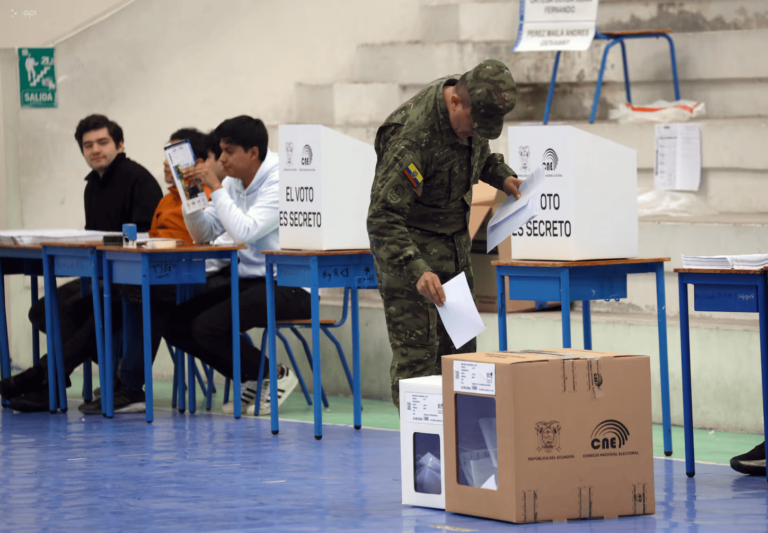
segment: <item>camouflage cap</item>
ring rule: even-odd
[[[505,64],[498,60],[490,59],[484,61],[463,75],[461,79],[465,79],[471,103],[471,115],[475,132],[487,139],[495,139],[500,136],[503,126],[504,115],[512,111],[516,102],[516,85],[510,71]]]

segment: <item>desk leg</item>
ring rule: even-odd
[[[354,425],[355,429],[361,429],[361,412],[362,408],[361,401],[361,371],[360,352],[359,311],[358,288],[354,286],[351,290],[352,320],[353,361],[353,371],[354,421]]]
[[[758,286],[758,300],[761,356],[762,386],[763,416],[764,416],[764,439],[768,441],[768,398],[766,388],[768,381],[768,336],[766,320],[766,312],[768,301],[766,294],[766,277],[762,275]]]
[[[669,385],[668,352],[666,313],[665,291],[664,268],[663,263],[657,263],[656,268],[657,306],[658,319],[660,380],[662,403],[663,435],[664,449],[665,456],[671,456],[673,452],[671,430],[671,414]]]
[[[591,319],[591,303],[588,299],[582,302],[583,308],[583,326],[584,348],[586,350],[592,350],[592,342]]]
[[[91,270],[91,293],[93,302],[96,336],[97,350],[98,368],[100,379],[100,386],[103,390],[104,378],[104,341],[103,318],[99,288],[98,256],[96,249],[91,249],[89,255]],[[88,389],[89,398],[92,394],[92,386]],[[90,362],[87,367],[90,371]],[[102,412],[104,406],[102,401]]]
[[[562,268],[560,271],[561,308],[562,332],[562,340],[564,348],[571,348],[570,308],[569,268]]]
[[[241,359],[240,336],[240,319],[239,286],[238,255],[237,249],[231,252],[230,266],[231,264],[231,291],[232,313],[233,380],[234,408],[234,418],[239,419],[242,413],[241,396]],[[194,387],[195,383],[193,378],[190,378],[189,387]],[[275,382],[275,391],[276,389],[276,380]]]
[[[507,341],[507,329],[506,296],[505,276],[500,273],[499,272],[498,266],[496,270],[497,294],[497,308],[498,318],[499,340],[499,351],[507,351],[508,342]]]
[[[33,365],[37,365],[40,359],[39,332],[38,328],[33,325],[32,330],[33,360]],[[30,276],[31,290],[31,303],[33,306],[39,301],[38,282],[38,276],[35,275]],[[2,275],[0,272],[0,279],[2,279]]]
[[[317,257],[311,257],[310,261],[311,269],[311,304],[313,367],[314,421],[315,439],[320,440],[322,437],[322,399],[321,397],[322,391],[321,357],[320,336],[320,329],[319,324],[320,320],[319,303],[319,266]]]
[[[92,370],[91,360],[86,360],[82,365],[83,378],[82,393],[83,400],[87,403],[92,401],[93,397]],[[92,281],[93,275],[87,278],[81,277],[81,296],[85,297],[89,295],[94,299],[98,299],[94,294],[92,290]],[[98,339],[98,328],[95,327],[95,332],[97,339]],[[97,341],[97,361],[98,359],[98,340]],[[92,272],[93,267],[92,262],[90,265]],[[96,320],[96,315],[94,315],[94,320]],[[89,256],[89,262],[91,259]]]
[[[46,294],[46,299],[50,299],[52,308],[53,327],[55,351],[56,379],[58,391],[59,408],[61,412],[66,413],[68,408],[66,394],[66,379],[63,358],[63,347],[60,323],[60,310],[58,298],[58,292],[54,276],[52,279],[52,291],[50,295]],[[51,271],[53,274],[53,263],[54,259],[50,257],[51,265]]]
[[[691,369],[688,306],[687,284],[680,280],[678,281],[679,289],[680,323],[683,394],[684,420],[685,452],[686,472],[689,478],[695,476],[693,428],[692,413]]]
[[[105,253],[103,261],[103,281],[104,303],[104,367],[100,374],[103,380],[101,384],[102,412],[105,417],[112,418],[114,414],[113,393],[113,373],[112,369],[113,357],[113,332],[111,282],[111,264],[107,259]]]
[[[196,411],[196,385],[194,367],[195,369],[195,361],[193,356],[187,353],[187,385],[189,413],[193,415]]]
[[[44,288],[45,294],[45,310],[47,335],[46,336],[48,356],[47,358],[48,374],[49,410],[53,415],[57,410],[55,353],[52,298],[50,296],[54,291],[52,286],[56,283],[53,280],[52,265],[45,251],[43,251]],[[2,312],[5,311],[4,305]]]
[[[268,338],[267,342],[269,353],[269,365],[270,403],[273,408],[271,408],[271,430],[273,435],[279,434],[279,424],[278,409],[273,407],[277,405],[277,370],[276,347],[276,324],[274,290],[274,265],[268,261],[266,263],[266,284],[267,306],[267,320]],[[263,379],[260,374],[259,379]]]
[[[146,421],[149,423],[153,422],[154,417],[153,406],[152,354],[151,310],[149,272],[149,258],[148,254],[141,254],[142,278],[142,308],[144,359],[145,389]]]
[[[10,352],[7,326],[6,303],[3,266],[1,258],[0,261],[0,378],[5,379],[11,376]],[[1,404],[5,407],[11,405],[9,400],[3,399]]]

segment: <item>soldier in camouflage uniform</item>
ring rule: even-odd
[[[393,402],[399,407],[399,379],[441,374],[441,355],[476,352],[475,339],[456,350],[439,318],[435,305],[442,306],[445,299],[442,284],[464,271],[473,290],[468,224],[473,185],[479,180],[519,197],[519,180],[500,154],[491,154],[487,139],[498,138],[502,130],[504,115],[512,110],[516,101],[516,86],[508,68],[500,61],[488,59],[467,73],[438,79],[393,112],[378,130],[375,142],[377,163],[367,223],[393,354],[391,377]]]

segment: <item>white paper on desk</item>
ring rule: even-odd
[[[446,299],[443,307],[436,307],[445,328],[456,348],[459,348],[474,338],[486,329],[472,296],[465,273],[461,273],[443,285]]]
[[[519,189],[522,198],[517,199],[513,196],[509,196],[500,206],[488,224],[487,231],[487,254],[526,223],[540,214],[541,210],[537,192],[545,178],[540,166],[533,173],[531,177],[524,180]]]

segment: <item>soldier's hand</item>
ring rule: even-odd
[[[416,287],[419,293],[434,303],[439,307],[442,307],[445,301],[445,295],[443,287],[437,275],[432,272],[425,272],[418,281]]]
[[[518,179],[513,176],[509,176],[504,180],[503,186],[505,193],[509,196],[513,196],[519,199],[521,196],[519,189],[520,186],[523,182],[523,180]]]

